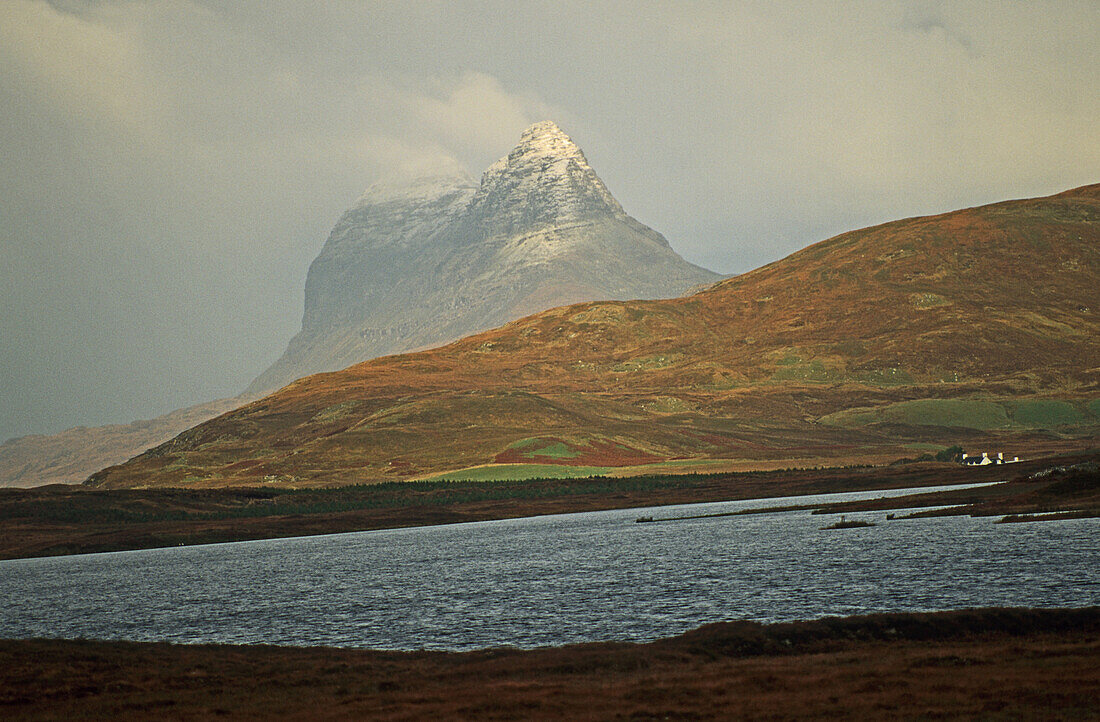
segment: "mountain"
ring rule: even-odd
[[[250,399],[244,396],[208,402],[177,410],[152,419],[94,427],[77,427],[52,435],[29,435],[12,439],[0,445],[0,487],[31,487],[58,483],[73,484],[82,482],[92,473],[109,465],[118,464],[148,449],[171,439],[186,429],[238,407]]]
[[[487,169],[479,185],[463,174],[427,176],[405,184],[374,184],[339,221],[307,274],[303,326],[283,356],[238,398],[201,404],[147,421],[71,430],[52,436],[31,435],[0,446],[0,487],[79,482],[105,465],[116,464],[195,425],[310,373],[339,369],[373,357],[437,345],[548,308],[586,300],[671,297],[722,277],[680,259],[661,235],[627,215],[589,165],[580,149],[551,121],[528,127],[516,148]]]
[[[582,151],[555,123],[548,121],[533,125],[523,133],[517,146],[485,171],[478,185],[464,175],[424,177],[409,185],[374,185],[339,221],[308,272],[302,330],[291,342],[285,354],[251,384],[250,392],[268,391],[311,373],[335,370],[373,357],[437,345],[549,308],[589,300],[664,298],[680,295],[692,287],[718,280],[720,276],[682,260],[660,234],[629,217],[589,165]]]
[[[1100,183],[1044,198],[1006,202],[934,216],[906,219],[833,237],[752,272],[713,285],[691,296],[668,300],[587,303],[545,311],[440,348],[365,362],[335,373],[314,375],[183,434],[121,466],[106,469],[88,480],[97,486],[254,484],[323,485],[412,478],[487,464],[534,464],[575,474],[592,473],[591,468],[664,463],[651,469],[705,469],[717,461],[783,466],[879,461],[960,443],[970,450],[1000,450],[1024,457],[1038,449],[1095,446],[1100,425]],[[489,466],[472,474],[525,474],[530,468]]]

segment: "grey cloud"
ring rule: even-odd
[[[339,214],[373,181],[447,164],[476,173],[509,149],[526,123],[550,117],[569,131],[628,212],[661,231],[687,259],[724,272],[745,271],[833,233],[898,217],[1050,192],[1094,181],[1100,155],[1094,136],[1100,105],[1088,68],[1100,66],[1100,6],[1087,2],[978,3],[478,2],[38,2],[11,0],[0,11],[0,250],[5,260],[0,288],[0,437],[143,417],[240,389],[279,354],[300,320],[304,273]]]

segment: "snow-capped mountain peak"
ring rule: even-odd
[[[492,216],[502,234],[530,231],[541,227],[597,215],[626,216],[625,212],[590,166],[581,149],[552,121],[543,121],[526,128],[515,148],[488,168],[483,175],[479,189],[471,204],[470,211],[482,221]]]
[[[719,277],[680,258],[661,235],[627,215],[589,165],[580,148],[551,120],[527,127],[515,148],[485,171],[478,185],[462,174],[447,173],[420,178],[408,184],[377,183],[340,219],[307,276],[302,330],[291,342],[283,357],[251,385],[256,392],[278,387],[305,374],[336,369],[375,356],[438,344],[554,306],[589,300],[668,297]]]

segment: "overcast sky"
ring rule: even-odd
[[[514,145],[526,124],[552,118],[569,133],[628,212],[663,233],[685,258],[721,272],[742,272],[845,229],[1015,197],[1043,195],[1100,180],[1100,2],[590,2],[306,2],[3,0],[0,17],[0,438],[151,417],[188,404],[238,393],[279,355],[300,324],[305,273],[339,215],[374,180],[458,164],[475,176]]]

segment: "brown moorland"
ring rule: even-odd
[[[745,622],[711,624],[677,637],[646,644],[605,643],[530,650],[494,649],[462,653],[365,651],[348,649],[208,646],[48,640],[0,641],[0,714],[9,719],[296,719],[990,719],[1084,720],[1100,718],[1100,607],[1072,610],[983,609],[925,614],[886,614],[768,625]]]
[[[1100,194],[1100,183],[1043,198],[1006,202],[934,216],[907,219],[840,235],[684,298],[661,301],[589,303],[554,309],[434,350],[376,359],[341,371],[306,377],[261,400],[206,422],[126,463],[94,474],[88,483],[101,487],[254,485],[323,486],[407,479],[518,458],[541,465],[576,466],[578,458],[612,468],[644,460],[687,461],[730,459],[768,463],[798,458],[820,466],[899,457],[914,448],[938,448],[960,443],[969,450],[1000,449],[1025,457],[1037,443],[1069,440],[1084,449],[1093,444],[1100,424]]]

